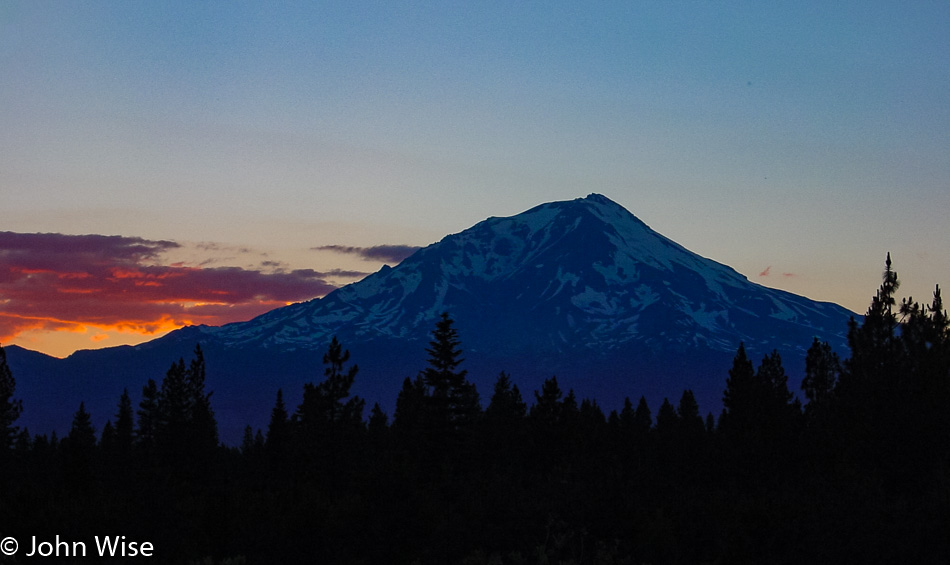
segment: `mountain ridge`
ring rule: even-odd
[[[275,309],[248,321],[218,326],[190,326],[137,346],[78,352],[64,360],[39,362],[17,352],[12,357],[34,396],[42,384],[67,378],[87,385],[98,402],[85,402],[95,414],[110,415],[123,386],[134,396],[148,377],[160,380],[169,364],[201,343],[208,362],[208,386],[215,391],[216,410],[224,421],[222,436],[236,439],[247,423],[263,428],[275,390],[282,387],[289,404],[304,382],[320,380],[322,355],[332,336],[337,336],[361,368],[354,392],[391,410],[401,381],[425,367],[424,351],[437,317],[445,310],[456,320],[469,374],[486,400],[498,371],[508,371],[523,390],[539,389],[542,380],[556,374],[563,386],[613,409],[627,396],[647,395],[652,407],[690,387],[707,410],[717,412],[729,364],[740,341],[753,356],[779,349],[791,375],[800,375],[805,351],[816,336],[844,352],[848,319],[855,314],[835,304],[816,301],[754,283],[730,267],[698,255],[651,229],[647,224],[605,196],[593,194],[585,198],[541,204],[514,216],[489,218],[417,251],[405,260],[319,298]]]
[[[650,229],[646,224],[606,197],[594,194],[582,199],[542,204],[515,216],[490,218],[416,252],[394,268],[384,267],[361,281],[336,290],[322,298],[277,309],[252,320],[201,330],[210,336],[238,344],[263,338],[266,346],[304,347],[315,346],[314,331],[326,338],[342,325],[353,325],[352,338],[374,335],[389,338],[405,338],[421,327],[426,332],[441,312],[464,309],[463,298],[472,298],[487,307],[504,307],[512,291],[516,300],[534,292],[531,310],[537,311],[567,290],[572,293],[568,305],[605,323],[610,317],[635,324],[638,317],[633,310],[643,311],[662,298],[682,297],[681,305],[696,299],[681,292],[671,278],[695,278],[688,283],[706,290],[696,309],[687,311],[697,326],[705,330],[727,331],[732,326],[724,302],[755,317],[764,315],[736,303],[749,298],[750,290],[743,285],[754,285],[762,299],[769,298],[774,309],[765,315],[790,323],[840,306],[803,299],[787,292],[758,285],[733,269],[697,255]],[[502,287],[514,279],[520,288],[485,293],[484,284]],[[424,283],[427,303],[413,302]],[[596,259],[589,265],[568,265],[579,257],[583,260]],[[735,350],[735,338],[722,344],[723,348]],[[733,331],[741,341],[755,337]],[[595,224],[582,231],[584,221]],[[279,325],[278,331],[263,335]]]

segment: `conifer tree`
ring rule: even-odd
[[[659,437],[664,438],[671,438],[675,435],[676,431],[679,427],[679,417],[673,405],[669,402],[668,398],[665,398],[657,414],[656,431]]]
[[[206,370],[204,355],[199,343],[194,350],[194,356],[185,375],[185,383],[188,397],[187,402],[189,409],[188,419],[191,430],[189,442],[193,453],[208,453],[218,445],[218,433],[217,426],[210,400],[212,392],[205,392]]]
[[[894,427],[890,422],[916,420],[919,407],[915,401],[912,362],[906,354],[906,340],[902,340],[897,316],[893,308],[896,302],[894,295],[900,284],[888,253],[880,287],[873,298],[863,321],[859,324],[853,319],[849,321],[848,340],[852,355],[845,360],[834,392],[835,402],[835,413],[843,427],[839,432],[844,447],[855,460],[856,465],[869,468],[874,467],[886,459],[892,469],[904,464],[898,454],[906,442],[900,439],[902,426]],[[881,414],[888,414],[888,419],[881,418]]]
[[[800,405],[787,387],[787,378],[778,351],[773,351],[764,357],[757,371],[753,373],[751,361],[746,357],[744,346],[740,344],[727,384],[723,402],[725,409],[720,424],[722,430],[754,450],[756,442],[788,439],[800,414]]]
[[[155,445],[159,416],[158,410],[159,396],[159,391],[156,383],[151,377],[143,388],[142,395],[137,412],[138,417],[136,435],[136,442],[139,447],[146,451],[153,449]]]
[[[122,456],[127,456],[131,451],[134,440],[134,415],[131,400],[127,389],[124,389],[119,401],[115,418],[115,451]]]
[[[808,401],[806,412],[811,415],[824,410],[830,401],[841,369],[841,365],[838,356],[827,342],[820,342],[816,336],[806,355],[805,366],[805,375],[802,381],[801,387]]]
[[[904,367],[907,372],[918,374],[921,387],[931,389],[941,381],[946,381],[945,375],[950,360],[950,322],[944,309],[939,284],[934,289],[932,304],[921,306],[911,298],[905,299],[902,303],[900,311],[902,318],[900,338],[905,359]]]
[[[573,389],[569,389],[568,393],[561,402],[559,417],[559,423],[569,426],[575,425],[577,421],[580,412],[575,393]]]
[[[874,405],[891,393],[898,392],[901,384],[895,380],[900,374],[897,369],[903,364],[901,346],[897,336],[898,320],[893,308],[896,302],[895,293],[900,285],[897,272],[892,269],[891,257],[888,252],[882,279],[882,283],[872,301],[863,321],[859,324],[852,318],[849,322],[848,341],[852,356],[845,361],[838,383],[838,396],[850,410],[857,410],[860,405],[869,411],[862,418],[869,417],[878,407]],[[872,400],[873,391],[880,393],[878,400]]]
[[[698,443],[703,436],[705,431],[705,426],[702,418],[699,412],[699,406],[691,389],[685,389],[680,400],[677,409],[677,414],[679,418],[679,424],[684,440]]]
[[[334,335],[323,358],[323,362],[326,366],[324,370],[324,379],[320,384],[307,383],[304,388],[303,399],[293,419],[300,424],[305,435],[318,433],[333,426],[345,425],[354,427],[362,425],[362,412],[366,402],[356,395],[350,398],[350,390],[358,372],[358,366],[354,364],[348,369],[343,369],[350,357],[349,351],[344,349]]]
[[[326,366],[324,373],[326,379],[321,385],[323,389],[323,395],[327,400],[329,421],[351,425],[362,425],[362,412],[366,402],[358,396],[348,398],[359,367],[355,364],[344,372],[344,366],[349,359],[350,355],[348,350],[343,350],[335,335],[323,359]]]
[[[453,430],[470,425],[481,411],[477,392],[474,385],[466,379],[467,370],[457,368],[464,360],[461,356],[460,342],[458,332],[453,326],[454,322],[447,312],[443,312],[437,323],[427,350],[429,367],[423,370],[420,375],[427,388],[427,404],[428,424],[435,429]]]
[[[581,402],[578,412],[578,418],[579,424],[587,436],[599,433],[606,421],[603,411],[595,400],[584,398]]]
[[[768,392],[775,404],[779,406],[790,403],[793,398],[793,394],[788,390],[787,383],[788,378],[781,361],[781,357],[777,350],[773,350],[770,354],[766,355],[761,362],[756,375]]]
[[[935,450],[933,446],[950,445],[950,418],[946,409],[950,402],[950,329],[939,286],[935,287],[932,304],[922,306],[910,298],[903,300],[900,311],[902,317],[899,335],[902,359],[900,365],[894,369],[900,373],[889,376],[888,397],[881,400],[887,401],[889,410],[901,423],[900,429],[882,430],[883,448],[893,456],[890,473],[895,481],[909,484],[922,478],[939,476],[939,466],[949,467],[950,452]]]
[[[165,451],[167,455],[173,454],[177,456],[183,455],[191,438],[192,395],[190,387],[187,381],[187,371],[183,357],[178,362],[171,365],[162,381],[159,393],[157,407],[156,438],[158,446]]]
[[[758,403],[762,397],[759,393],[752,362],[748,358],[744,347],[744,343],[740,343],[726,382],[726,388],[723,394],[723,403],[724,409],[719,422],[720,428],[725,432],[732,432],[736,430],[746,430],[751,428],[755,419],[754,415],[759,409]]]
[[[282,389],[278,389],[275,404],[272,410],[265,438],[265,445],[267,449],[273,453],[278,453],[283,451],[286,447],[287,442],[290,435],[290,425],[288,413],[283,400]]]
[[[91,416],[85,409],[84,402],[81,402],[79,408],[74,416],[71,428],[67,437],[69,441],[74,447],[89,451],[95,448],[96,444],[96,439],[95,430],[92,424]]]
[[[115,430],[110,420],[107,420],[100,435],[99,445],[102,452],[111,456],[115,454],[116,450],[116,437]]]
[[[86,410],[82,401],[78,410],[74,415],[72,425],[69,433],[63,442],[67,480],[72,488],[80,488],[85,489],[90,483],[92,479],[92,463],[97,443],[95,430],[91,421],[91,416]]]
[[[486,418],[493,422],[510,425],[524,418],[527,412],[527,407],[517,386],[512,384],[509,375],[502,371],[496,381],[493,394],[489,404],[485,411]]]
[[[652,428],[653,424],[652,415],[644,396],[641,396],[634,415],[634,425],[635,429],[639,435],[644,436]]]
[[[18,427],[13,424],[19,417],[22,411],[22,401],[13,399],[16,383],[7,362],[5,350],[0,346],[0,457],[5,457],[7,453],[13,444],[18,432]]]
[[[534,391],[535,400],[535,404],[531,407],[529,415],[532,420],[546,426],[552,426],[561,420],[561,413],[562,407],[561,398],[563,394],[558,384],[556,375],[544,381],[540,392]]]
[[[426,387],[421,375],[415,379],[405,378],[401,389],[397,397],[393,423],[393,429],[403,433],[415,434],[421,431],[426,426]]]
[[[636,412],[629,397],[625,397],[623,407],[618,416],[618,422],[621,429],[628,433],[633,432]]]
[[[373,406],[370,412],[368,423],[368,430],[370,434],[378,436],[383,433],[388,429],[388,417],[377,402]]]

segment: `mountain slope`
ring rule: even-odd
[[[350,343],[384,339],[424,340],[441,311],[448,311],[469,329],[469,349],[481,344],[503,352],[555,354],[580,349],[601,353],[627,345],[639,345],[651,350],[684,350],[698,346],[733,353],[739,341],[785,350],[807,348],[812,334],[828,334],[840,346],[849,312],[833,304],[820,303],[752,283],[732,269],[692,253],[655,232],[623,208],[599,194],[582,199],[545,204],[513,217],[491,218],[415,253],[395,268],[385,268],[357,283],[337,290],[327,297],[275,310],[249,322],[202,330],[207,337],[233,347],[256,346],[281,350],[321,348],[334,333]]]
[[[843,351],[849,310],[752,283],[731,268],[697,255],[657,233],[616,203],[597,194],[581,199],[543,204],[513,217],[490,218],[416,252],[394,268],[386,267],[358,282],[339,289],[322,298],[277,309],[249,321],[218,327],[190,327],[132,349],[85,352],[86,364],[64,360],[77,371],[89,371],[89,364],[116,368],[102,380],[128,380],[130,371],[160,371],[143,361],[168,356],[163,367],[201,342],[209,362],[209,383],[215,390],[216,408],[241,429],[248,422],[262,426],[277,387],[284,387],[290,401],[303,382],[321,379],[320,359],[331,337],[336,334],[361,368],[356,391],[391,408],[401,380],[423,368],[427,339],[440,313],[447,310],[457,322],[468,368],[486,403],[495,375],[507,370],[525,393],[539,388],[542,380],[556,373],[564,388],[573,387],[579,396],[594,396],[609,409],[620,404],[624,396],[647,394],[652,407],[668,395],[674,402],[685,387],[692,388],[705,409],[716,412],[729,364],[740,341],[755,356],[779,349],[791,374],[800,373],[804,352],[815,335]],[[131,382],[130,391],[141,390],[139,382]]]

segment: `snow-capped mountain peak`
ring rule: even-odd
[[[697,255],[652,230],[627,210],[604,196],[593,193],[585,198],[543,204],[511,217],[492,217],[416,252],[394,268],[387,268],[319,299],[278,309],[251,321],[204,331],[233,346],[252,344],[277,348],[322,348],[331,334],[355,342],[379,339],[425,339],[439,313],[447,310],[474,332],[476,345],[515,352],[523,349],[521,342],[527,339],[544,354],[560,354],[579,347],[594,350],[629,347],[650,349],[706,347],[722,351],[733,350],[740,341],[755,342],[766,325],[783,326],[772,334],[790,334],[777,345],[801,349],[810,343],[800,336],[840,328],[845,310],[751,283],[733,269]]]

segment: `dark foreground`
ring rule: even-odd
[[[248,430],[240,449],[219,446],[210,396],[204,389],[204,362],[199,348],[190,364],[174,363],[161,383],[148,381],[137,409],[123,395],[113,420],[98,432],[81,406],[68,438],[33,434],[16,428],[15,382],[0,355],[0,464],[0,537],[18,540],[18,551],[0,562],[112,563],[545,564],[698,563],[950,563],[950,328],[938,291],[931,306],[894,302],[897,278],[889,268],[864,322],[850,327],[851,357],[843,362],[817,339],[809,352],[801,403],[789,390],[778,352],[753,365],[740,345],[731,371],[724,377],[723,413],[702,417],[691,391],[652,410],[642,399],[606,416],[597,405],[560,389],[553,377],[526,402],[512,379],[502,373],[484,405],[461,368],[461,343],[447,314],[433,332],[428,367],[405,382],[392,419],[374,407],[364,420],[364,402],[348,393],[358,371],[335,340],[328,349],[323,380],[305,388],[303,403],[291,413],[278,395],[268,430]]]

